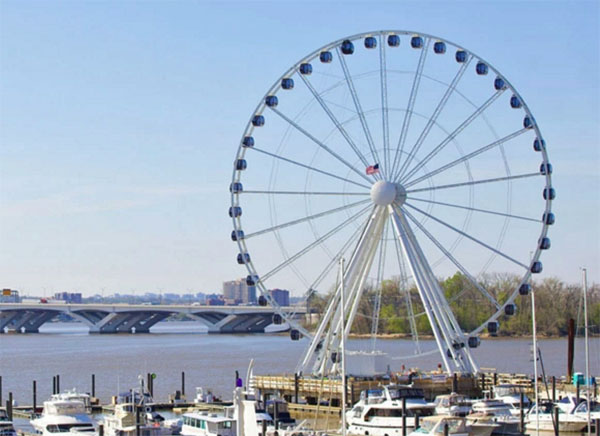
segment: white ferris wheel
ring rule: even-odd
[[[551,247],[547,232],[554,219],[550,205],[556,194],[551,184],[552,169],[540,129],[520,93],[494,66],[466,48],[429,34],[386,30],[355,35],[329,43],[299,60],[271,86],[252,114],[241,139],[234,163],[229,214],[233,222],[232,238],[239,246],[237,262],[248,269],[247,283],[260,290],[259,304],[271,304],[278,310],[273,322],[290,321],[292,339],[310,338],[298,372],[323,374],[334,370],[341,337],[348,334],[357,318],[368,317],[375,335],[381,320],[381,292],[386,279],[396,281],[398,294],[394,304],[401,313],[413,339],[416,354],[422,353],[419,337],[426,316],[447,372],[478,372],[471,350],[479,345],[480,332],[498,333],[502,320],[516,313],[515,297],[529,293],[531,275],[542,271],[541,252]],[[312,334],[293,319],[294,313],[274,302],[268,290],[282,287],[307,299],[317,293],[329,299],[318,327]],[[495,293],[487,288],[486,277],[495,273],[509,273],[518,278],[510,289]],[[456,311],[464,300],[477,309],[477,325],[460,325]],[[459,273],[465,286],[457,295],[446,296],[439,280]],[[345,303],[341,308],[337,263],[343,257],[346,263],[344,275]],[[371,294],[369,315],[360,307],[366,291]]]

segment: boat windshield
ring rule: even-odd
[[[74,432],[72,431],[79,432],[94,432],[94,428],[90,424],[82,423],[74,423],[72,424],[51,424],[46,427],[47,431],[51,433],[59,433]]]
[[[392,400],[395,400],[405,398],[416,398],[420,399],[425,397],[422,389],[414,388],[389,388],[389,393]]]
[[[578,413],[587,413],[588,408],[587,403],[587,401],[583,401],[576,407],[575,412]],[[600,403],[593,401],[592,400],[592,404],[590,412],[600,412]]]

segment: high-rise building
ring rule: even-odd
[[[288,290],[276,289],[271,289],[273,290],[269,290],[270,296],[279,306],[289,306],[290,303],[289,298],[289,292]]]
[[[227,304],[256,304],[256,290],[255,286],[248,286],[245,278],[223,283],[223,297]]]

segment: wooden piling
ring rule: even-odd
[[[185,396],[185,373],[186,372],[182,371],[181,376],[181,395],[184,396]]]
[[[33,408],[32,413],[35,417],[37,406],[37,384],[35,380],[34,379],[32,386],[32,391],[33,395],[32,402],[32,406]]]
[[[553,411],[554,413],[554,430],[555,436],[559,436],[559,408],[555,406]]]
[[[453,374],[452,383],[452,392],[457,392],[458,390],[458,377],[456,373]]]
[[[95,386],[95,374],[92,374],[91,377],[91,395],[94,399],[96,397]]]
[[[52,389],[52,393],[53,395],[56,394],[56,376],[53,376]]]
[[[524,393],[520,392],[519,410],[520,416],[520,432],[524,434],[525,429],[524,422]]]
[[[402,436],[406,436],[407,435],[406,420],[406,399],[404,396],[402,399]]]
[[[57,394],[60,393],[60,375],[56,375],[56,392]]]
[[[11,392],[10,391],[8,395],[7,406],[7,412],[9,420],[9,421],[13,421],[13,393]]]
[[[555,403],[556,401],[556,377],[554,376],[552,376],[552,402]]]

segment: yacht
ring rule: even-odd
[[[565,413],[562,409],[559,408],[559,432],[581,432],[587,425],[587,420],[579,416]],[[539,404],[539,430],[546,431],[554,431],[554,404],[549,402]],[[525,426],[528,431],[534,431],[537,429],[538,415],[537,417],[538,405],[534,404],[528,413],[525,419]]]
[[[29,421],[36,432],[45,436],[55,436],[79,434],[82,435],[97,435],[96,422],[88,415],[85,404],[81,401],[77,400],[51,399],[43,403],[43,410],[40,417]]]
[[[437,395],[433,404],[435,407],[435,414],[440,415],[465,416],[471,412],[471,405],[468,401],[465,395],[454,393],[446,395]]]
[[[520,417],[512,416],[509,406],[502,401],[490,399],[483,399],[472,404],[472,413],[466,416],[468,424],[483,423],[494,423],[500,426],[494,430],[492,434],[509,435],[516,435],[520,434]]]
[[[434,411],[434,406],[426,402],[422,390],[411,386],[397,385],[391,385],[375,389],[370,389],[362,392],[360,400],[346,415],[349,434],[377,436],[401,436],[403,432],[402,404],[404,398],[406,405],[406,415],[405,419],[407,429],[414,429],[417,416],[421,417],[433,415]]]
[[[183,414],[183,422],[181,430],[181,435],[188,436],[236,436],[236,420],[223,414],[210,413],[204,412],[193,412]]]
[[[516,416],[520,416],[520,397],[522,392],[524,391],[522,386],[514,384],[500,384],[494,387],[494,399],[502,401],[508,405],[512,414]],[[523,397],[523,406],[524,410],[528,410],[531,406],[531,402],[525,394]]]
[[[105,436],[137,436],[137,426],[139,425],[139,434],[142,436],[166,436],[179,434],[181,427],[179,420],[166,420],[160,415],[153,410],[151,405],[129,403],[124,403],[116,404],[112,415],[106,415],[103,421]]]
[[[437,415],[423,418],[420,422],[420,427],[416,430],[409,434],[409,436],[422,436],[426,435],[430,436],[445,435],[445,428],[447,424],[447,435],[452,436],[490,436],[498,426],[497,424],[483,423],[468,424],[466,418],[457,416],[443,416]]]

